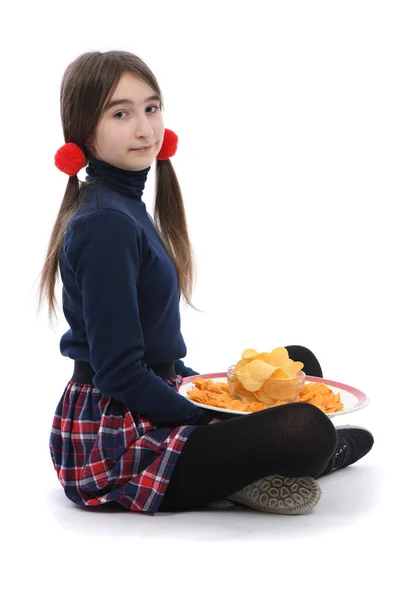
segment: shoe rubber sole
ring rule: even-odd
[[[311,477],[306,476],[293,478],[276,475],[272,475],[259,480],[249,485],[237,492],[227,498],[230,501],[245,505],[255,510],[269,513],[289,515],[296,515],[309,511],[317,504],[321,497],[322,492],[317,482]]]

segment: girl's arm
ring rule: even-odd
[[[201,374],[197,372],[186,366],[182,360],[176,360],[174,364],[175,366],[175,371],[177,375],[181,375],[183,377],[187,377],[195,375],[199,375]]]
[[[142,257],[147,239],[135,221],[123,213],[115,210],[100,210],[86,216],[76,223],[67,250],[70,266],[75,275],[77,285],[83,297],[83,315],[90,352],[90,362],[95,372],[92,383],[104,394],[124,404],[131,412],[148,417],[153,424],[208,424],[213,418],[211,411],[196,407],[145,366],[144,359],[144,343],[137,298],[137,280]]]

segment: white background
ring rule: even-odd
[[[399,199],[400,13],[398,1],[352,1],[142,2],[24,3],[2,10],[1,67],[2,194],[1,245],[3,335],[2,339],[1,490],[6,576],[1,580],[8,597],[77,598],[114,596],[180,598],[268,596],[307,598],[397,596],[399,586],[394,568],[399,529],[398,507],[399,329],[399,223],[396,210]],[[194,302],[201,312],[182,307],[182,329],[189,352],[184,362],[199,372],[221,370],[239,360],[242,350],[250,346],[262,351],[289,344],[307,345],[318,356],[326,377],[361,388],[372,399],[369,407],[334,422],[366,425],[375,435],[375,448],[358,465],[320,480],[323,497],[312,513],[299,517],[281,517],[244,510],[202,511],[163,516],[82,512],[65,499],[49,458],[48,440],[54,409],[72,372],[71,362],[59,353],[59,339],[68,327],[60,310],[56,328],[51,330],[45,311],[36,317],[38,277],[68,178],[54,167],[54,153],[64,143],[59,115],[59,86],[66,66],[84,51],[126,49],[142,57],[157,76],[165,99],[164,125],[179,134],[179,148],[172,161],[182,187],[198,273]],[[143,196],[151,211],[154,191],[154,164]]]

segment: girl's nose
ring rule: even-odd
[[[145,137],[150,138],[152,134],[152,128],[146,116],[142,116],[137,122],[136,120],[136,135],[139,137]]]

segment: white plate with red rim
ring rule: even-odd
[[[333,413],[325,413],[329,417],[333,417],[347,414],[361,409],[368,405],[370,401],[365,393],[349,385],[322,378],[310,376],[306,376],[305,383],[323,383],[329,387],[335,394],[340,393],[341,400],[344,406],[344,410]],[[205,379],[211,379],[217,383],[227,383],[226,372],[210,373],[197,375],[184,378],[178,393],[182,395],[191,403],[199,407],[223,413],[229,413],[239,415],[248,415],[253,413],[235,410],[225,409],[199,403],[192,400],[187,396],[187,392],[193,388],[193,380],[198,377]]]

